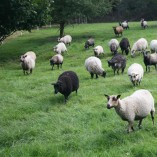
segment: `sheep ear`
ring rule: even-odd
[[[104,94],[104,95],[108,100],[109,96],[109,95]]]
[[[121,96],[122,95],[117,95],[117,101]]]

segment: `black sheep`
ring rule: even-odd
[[[128,38],[122,38],[122,40],[120,42],[120,47],[123,55],[124,50],[127,56],[129,52],[129,48],[131,50]]]
[[[117,54],[114,55],[111,60],[108,61],[108,66],[110,67],[111,66],[114,71],[114,76],[116,71],[117,69],[117,74],[119,74],[119,70],[122,69],[122,75],[126,66],[126,58],[124,56],[117,53]]]
[[[90,48],[88,47],[90,46],[94,47],[95,43],[93,38],[88,39],[85,43],[85,47],[84,45],[85,49],[86,49]]]
[[[55,89],[54,93],[57,94],[59,92],[64,95],[65,99],[65,104],[68,99],[68,96],[72,93],[70,92],[76,91],[76,95],[77,93],[77,91],[79,87],[79,81],[78,77],[76,73],[72,71],[66,71],[64,72],[59,76],[57,81],[56,83],[52,83],[53,86],[54,84],[54,91]]]

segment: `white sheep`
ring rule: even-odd
[[[113,54],[117,53],[117,50],[119,46],[119,41],[116,39],[111,39],[108,44],[110,49]]]
[[[62,67],[63,61],[63,56],[61,54],[57,54],[53,56],[50,60],[50,64],[52,67],[52,71],[55,64],[56,66],[57,64],[58,69],[59,69],[59,65],[62,65],[60,67]]]
[[[150,42],[150,46],[151,52],[156,52],[157,54],[157,40],[153,40]]]
[[[142,80],[144,73],[144,71],[142,65],[141,65],[137,63],[133,63],[128,69],[128,76],[129,76],[131,81],[134,86],[136,85],[140,85],[140,83]]]
[[[141,27],[143,27],[144,29],[149,26],[148,25],[147,21],[146,21],[143,19],[141,19],[140,23],[141,21]]]
[[[129,132],[134,131],[133,124],[135,120],[139,120],[139,122],[138,127],[141,128],[142,120],[150,113],[154,126],[154,114],[155,110],[154,105],[154,99],[152,95],[148,90],[141,89],[136,91],[131,95],[122,99],[120,99],[120,96],[122,95],[114,95],[108,96],[110,95],[105,95],[107,98],[108,99],[107,108],[110,109],[113,107],[115,108],[116,112],[124,121],[128,121],[128,127],[127,131]]]
[[[93,78],[95,73],[96,77],[97,79],[99,74],[100,75],[104,77],[106,76],[106,73],[102,67],[102,64],[100,59],[96,57],[92,56],[90,57],[85,60],[85,66],[87,71],[91,74],[91,78]]]
[[[129,26],[127,21],[123,21],[125,22],[121,22],[118,24],[124,28],[122,29],[129,29]]]
[[[94,55],[97,57],[102,54],[104,55],[104,51],[102,46],[99,45],[97,46],[94,48],[93,47]]]
[[[33,51],[30,51],[26,52],[23,56],[22,54],[20,59],[21,61],[24,56],[24,59],[26,55],[31,57],[32,59],[36,60],[36,55]]]
[[[131,56],[133,57],[134,56],[136,51],[141,51],[141,52],[145,51],[148,47],[148,43],[146,39],[144,38],[140,38],[140,39],[136,41],[133,45],[131,49]]]
[[[65,44],[69,44],[70,45],[72,41],[72,37],[69,35],[65,35],[64,37],[60,38],[58,38],[58,42],[63,42]]]
[[[29,74],[30,72],[30,75],[35,67],[35,60],[31,57],[33,56],[26,55],[25,54],[21,60],[21,64],[23,71],[24,75],[27,74]]]
[[[62,43],[58,43],[54,48],[54,51],[59,54],[64,53],[66,51],[67,53],[67,49],[64,43],[60,42]]]

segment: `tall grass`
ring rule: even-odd
[[[64,53],[64,59],[63,68],[58,70],[56,66],[52,72],[49,62],[50,57],[55,55],[51,48],[57,44],[58,29],[54,27],[50,29],[36,30],[6,41],[0,48],[0,156],[5,157],[25,157],[30,156],[35,157],[39,156],[48,157],[95,157],[99,156],[108,157],[139,157],[157,156],[157,127],[152,125],[150,115],[143,121],[143,128],[139,130],[137,127],[137,122],[135,122],[135,132],[128,134],[126,132],[126,126],[128,124],[120,119],[114,110],[107,110],[106,105],[107,101],[103,94],[121,94],[122,98],[129,95],[140,88],[149,89],[157,102],[157,73],[153,67],[151,67],[151,72],[145,73],[141,85],[137,87],[133,87],[127,75],[127,70],[130,65],[135,62],[142,64],[143,68],[145,69],[143,62],[143,55],[137,54],[135,58],[131,58],[130,53],[127,57],[127,66],[123,76],[122,74],[114,76],[112,69],[108,67],[107,62],[112,56],[108,47],[108,43],[111,38],[115,38],[112,27],[118,23],[102,23],[100,24],[84,24],[65,27],[65,34],[71,34],[73,38],[72,44],[68,48],[68,54]],[[96,45],[103,45],[105,52],[105,56],[101,58],[103,66],[107,73],[106,78],[100,77],[97,79],[91,79],[89,73],[85,70],[84,63],[86,58],[93,55],[92,47],[88,50],[84,50],[84,42],[91,36],[95,38]],[[64,102],[64,98],[61,94],[55,95],[51,83],[56,81],[59,75],[65,70],[73,70],[79,75],[80,85],[77,96],[74,92],[70,95],[69,100],[65,106]],[[127,37],[132,45],[136,40],[142,37],[146,38],[149,42],[157,37],[157,22],[149,22],[149,27],[145,30],[141,29],[140,24],[136,22],[129,22],[130,29],[124,31],[123,37]],[[29,50],[34,51],[37,55],[36,67],[31,75],[24,76],[19,61],[19,56]],[[116,37],[120,41],[122,37]]]

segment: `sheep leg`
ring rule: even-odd
[[[151,113],[151,116],[153,123],[154,126],[154,111],[149,112]]]
[[[155,66],[155,70],[157,70],[156,64],[153,66]]]
[[[57,66],[59,70],[59,63]]]
[[[96,78],[97,80],[98,76],[96,73]]]
[[[142,120],[144,119],[140,119],[139,122],[138,126],[139,128],[140,130],[141,128]]]
[[[62,68],[62,64],[64,63],[61,63],[60,66],[60,68]]]
[[[132,131],[134,131],[133,124],[133,122],[129,122],[127,132],[130,133]]]
[[[91,74],[91,79],[93,79],[94,75],[93,73],[89,73]]]
[[[122,75],[124,72],[124,68],[122,68]]]
[[[68,99],[68,98],[69,97],[65,95],[64,98],[65,96],[65,100],[64,101],[66,105]]]
[[[30,74],[32,74],[32,69],[30,69]]]
[[[150,66],[148,66],[149,70],[150,73]]]

